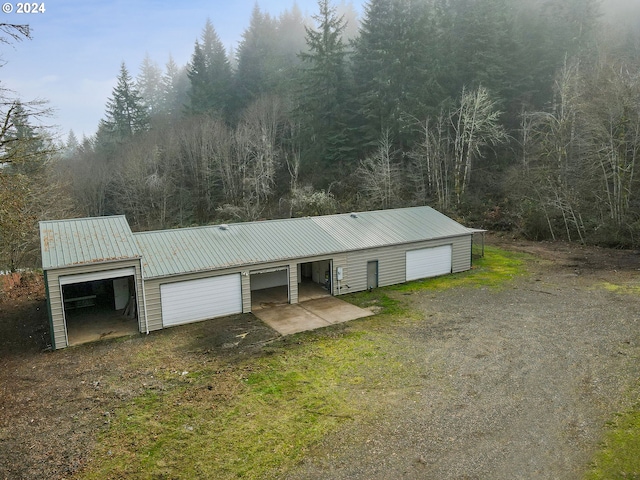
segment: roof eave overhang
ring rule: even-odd
[[[60,266],[43,267],[43,271],[49,271],[66,269],[70,268],[87,266],[92,265],[102,265],[107,264],[140,260],[142,259],[142,256],[137,256],[133,257],[129,257],[113,259],[95,261],[74,263]]]

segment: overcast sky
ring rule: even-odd
[[[0,12],[0,23],[30,24],[33,38],[11,46],[0,46],[0,56],[5,64],[0,70],[1,85],[18,93],[23,100],[46,99],[56,111],[50,122],[58,126],[57,130],[65,140],[71,128],[79,139],[83,134],[92,135],[104,113],[105,104],[114,87],[121,62],[125,62],[131,74],[135,76],[146,53],[163,68],[171,53],[177,65],[185,65],[192,55],[195,40],[199,37],[207,18],[211,19],[225,47],[236,46],[248,25],[255,0],[190,0],[186,2],[175,0],[50,0],[44,2],[45,13],[16,14],[17,2],[9,2],[14,8],[11,14]],[[294,0],[258,0],[261,9],[275,15],[292,7]],[[314,14],[317,9],[317,0],[296,0],[303,13]],[[353,4],[358,10],[363,1],[354,0]]]

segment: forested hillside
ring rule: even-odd
[[[232,54],[224,49],[213,23],[206,19],[188,65],[178,65],[171,59],[162,67],[149,56],[135,71],[123,63],[95,136],[79,139],[71,132],[61,146],[45,130],[32,127],[32,116],[42,113],[39,105],[26,105],[5,93],[2,105],[0,192],[0,268],[33,264],[37,245],[37,219],[124,214],[135,229],[142,230],[428,204],[471,226],[512,231],[533,239],[560,239],[620,247],[640,247],[640,181],[635,171],[640,153],[640,22],[637,15],[604,14],[597,0],[369,0],[360,19],[351,6],[320,0],[315,14],[307,19],[295,5],[275,18],[256,6],[238,47]]]

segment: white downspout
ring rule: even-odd
[[[149,327],[148,322],[147,307],[144,276],[144,272],[141,265],[140,269],[141,271],[141,279],[142,289],[143,303],[144,313],[146,332],[147,336],[149,333]]]

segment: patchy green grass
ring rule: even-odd
[[[529,255],[487,246],[485,250],[485,256],[474,260],[471,270],[452,275],[448,275],[411,282],[391,287],[394,291],[411,292],[421,290],[436,290],[460,287],[487,287],[499,289],[511,280],[526,273],[526,261],[533,258]]]
[[[385,322],[392,321],[398,317],[411,316],[412,313],[403,302],[393,298],[389,295],[391,287],[375,288],[370,291],[359,292],[343,296],[342,298],[362,308],[371,308],[378,314],[383,314]]]
[[[419,373],[416,366],[407,360],[392,327],[395,323],[418,317],[404,302],[393,298],[396,292],[443,289],[464,286],[497,288],[524,272],[526,256],[488,247],[484,258],[478,260],[469,272],[344,296],[357,305],[378,308],[379,315],[318,331],[289,336],[262,349],[262,354],[232,361],[196,351],[175,331],[159,334],[143,342],[128,365],[144,387],[137,387],[141,393],[105,416],[105,424],[94,459],[79,477],[88,479],[121,478],[174,478],[178,471],[181,478],[252,479],[275,478],[303,459],[311,446],[345,422],[376,414],[364,398],[407,387]]]
[[[602,282],[597,286],[607,290],[608,291],[615,293],[627,295],[640,295],[640,285],[634,284],[623,284],[623,285],[606,282]]]
[[[640,410],[635,410],[618,416],[615,421],[610,424],[610,428],[606,435],[605,440],[593,463],[592,467],[585,478],[589,480],[634,479],[640,479]]]
[[[640,479],[640,405],[636,405],[632,410],[616,415],[614,420],[610,422],[603,442],[593,461],[592,466],[585,477],[588,480],[631,479]],[[621,295],[640,295],[640,286],[634,283],[618,284],[607,282],[596,284],[595,288],[603,288],[610,292]],[[633,394],[636,399],[638,395],[637,389]]]
[[[401,284],[348,295],[343,298],[363,308],[378,307],[380,312],[390,317],[407,316],[412,316],[412,312],[400,301],[390,296],[390,292],[412,293],[419,291],[428,291],[441,290],[459,287],[488,287],[494,289],[498,289],[503,287],[512,280],[527,273],[526,262],[534,258],[527,254],[508,251],[493,247],[485,247],[485,256],[474,260],[471,270],[451,275],[442,276],[409,282]]]
[[[192,372],[166,372],[162,390],[149,390],[117,410],[101,437],[97,459],[81,478],[173,478],[178,471],[182,478],[251,479],[273,478],[299,461],[311,445],[344,422],[357,416],[372,415],[358,401],[358,395],[368,392],[395,388],[406,378],[415,374],[399,355],[398,348],[390,348],[391,337],[385,334],[360,331],[350,332],[333,329],[320,334],[306,333],[287,338],[267,348],[264,356],[249,359],[222,372],[205,368]],[[145,358],[153,358],[146,351]]]

